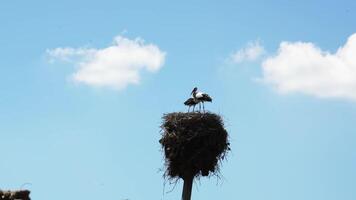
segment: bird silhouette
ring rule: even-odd
[[[188,106],[188,112],[189,112],[191,107],[193,106],[193,113],[195,108],[195,107],[199,102],[194,99],[194,98],[191,98],[187,99],[184,103],[184,105]]]
[[[201,110],[201,103],[203,106],[203,110],[205,113],[205,109],[204,102],[212,102],[212,99],[208,94],[198,91],[198,88],[196,87],[192,90],[191,94],[195,102],[197,102],[198,105],[199,103],[199,110]]]

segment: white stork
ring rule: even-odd
[[[203,111],[205,112],[204,102],[212,102],[212,99],[208,94],[198,91],[198,88],[196,87],[192,90],[191,94],[194,100],[198,103],[199,103],[199,108],[201,111],[201,107],[200,103],[204,104],[203,105]]]
[[[200,103],[193,98],[190,98],[188,99],[183,103],[187,106],[188,106],[188,113],[190,110],[191,106],[193,106],[193,111],[194,113],[194,109],[196,105],[196,104]]]

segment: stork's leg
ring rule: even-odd
[[[193,107],[193,113],[195,109],[195,104]]]
[[[202,102],[203,108],[203,112],[205,112],[204,102]]]
[[[201,113],[201,102],[199,102],[199,110]]]
[[[192,106],[188,106],[188,113],[190,111],[190,107]]]

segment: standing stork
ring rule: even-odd
[[[201,109],[201,105],[200,103],[202,103],[203,107],[203,111],[205,112],[204,102],[212,102],[212,99],[208,94],[198,91],[198,88],[196,87],[192,90],[191,94],[194,100],[198,103],[199,103],[199,109],[200,111]]]
[[[191,106],[193,106],[193,113],[196,105],[197,103],[198,105],[198,100],[197,102],[194,98],[190,98],[188,99],[184,102],[184,105],[188,106],[188,113],[190,110]]]

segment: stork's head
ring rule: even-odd
[[[196,93],[198,89],[199,88],[195,87],[194,88],[191,93],[192,94]]]

